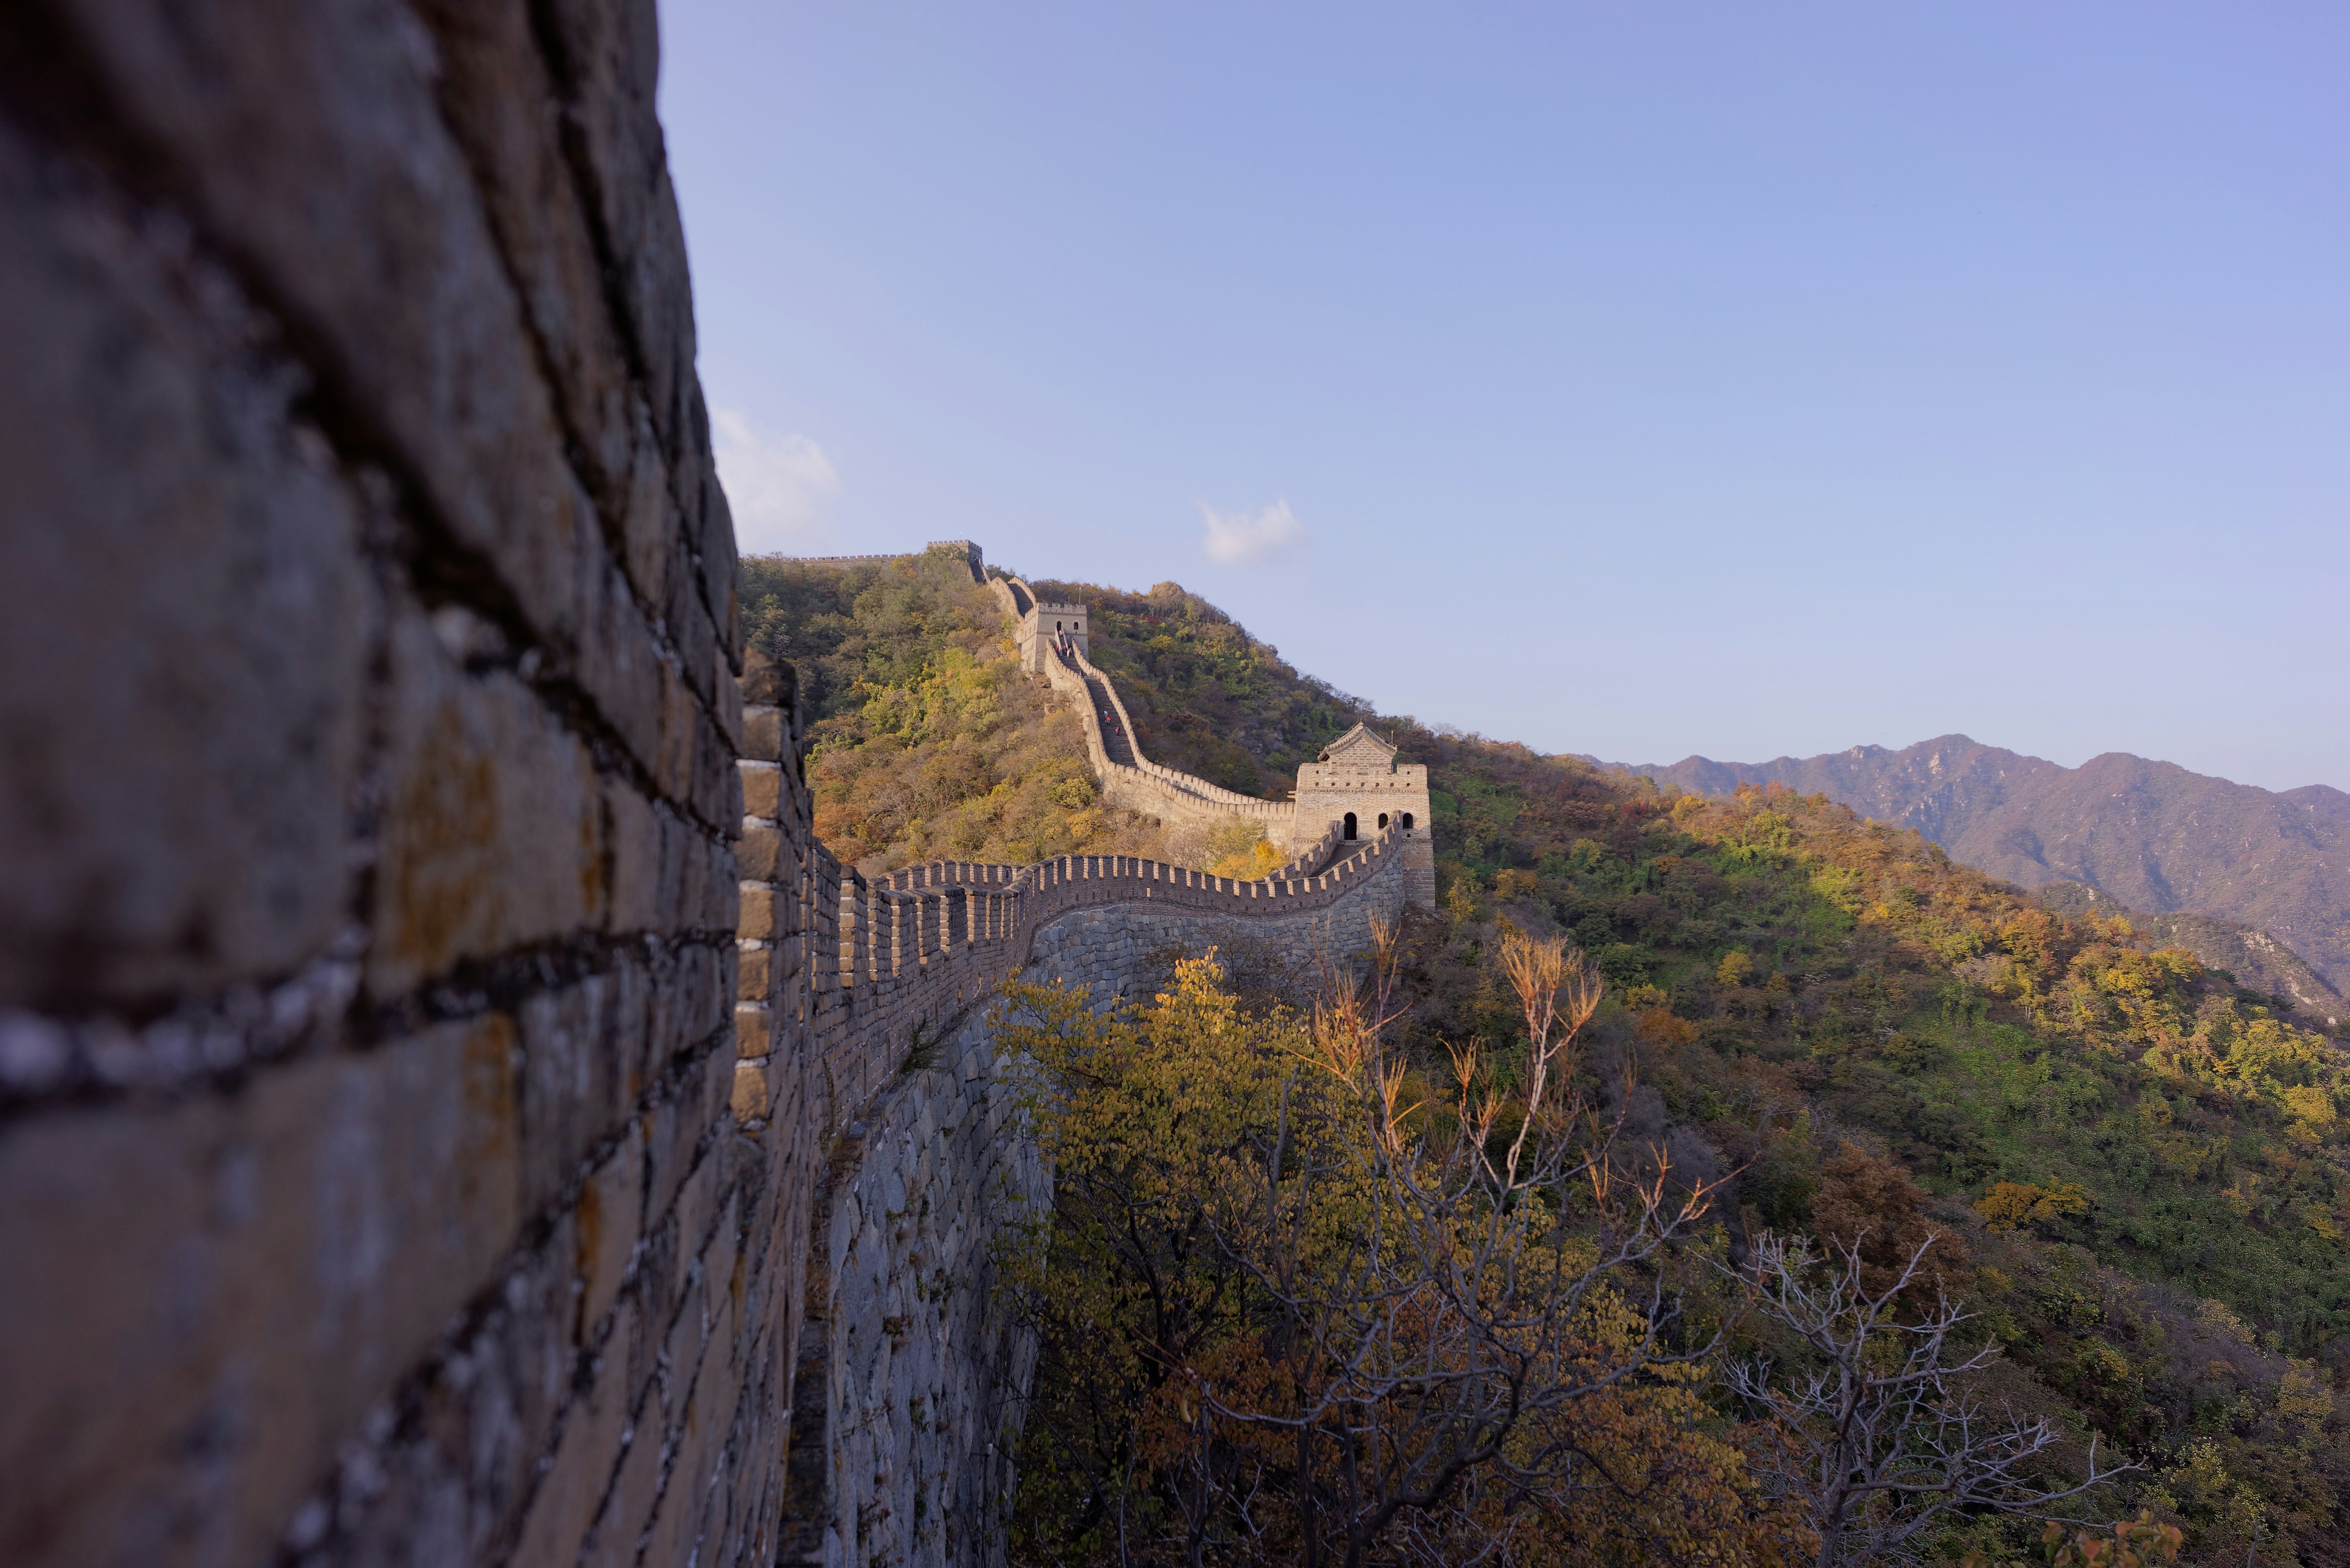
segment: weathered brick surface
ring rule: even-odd
[[[737,1414],[777,1288],[737,1267],[782,1268],[774,1156],[734,1121],[739,698],[728,533],[695,386],[684,257],[651,111],[651,11],[572,5],[46,0],[0,44],[0,1560],[15,1564],[557,1562],[660,1531],[695,1542],[780,1488],[775,1419]],[[583,72],[565,41],[580,26],[606,40],[600,69]],[[719,1311],[699,1272],[725,1272]]]
[[[0,1005],[133,1006],[282,972],[327,943],[350,896],[346,807],[360,762],[363,668],[371,607],[358,553],[362,509],[356,487],[314,425],[295,412],[305,376],[248,292],[178,226],[0,121],[0,480],[8,505],[0,545]]]
[[[415,1363],[514,1241],[522,1209],[511,1021],[494,1014],[351,1055],[332,1055],[265,1074],[243,1093],[169,1104],[87,1107],[16,1124],[0,1141],[10,1280],[0,1310],[0,1466],[9,1476],[0,1555],[12,1562],[171,1561],[175,1546],[209,1561],[273,1537],[367,1406]],[[114,1495],[108,1511],[43,1517],[21,1507],[26,1498]]]

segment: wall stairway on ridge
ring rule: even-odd
[[[1104,798],[1113,805],[1154,817],[1170,826],[1205,827],[1234,815],[1252,818],[1263,824],[1267,839],[1295,856],[1305,846],[1295,843],[1295,815],[1294,805],[1247,796],[1149,761],[1134,740],[1136,731],[1112,680],[1073,647],[1051,645],[1043,662],[1047,681],[1077,709],[1085,732],[1088,760],[1102,781]],[[1033,592],[1019,580],[991,579],[1009,615],[1022,616],[1018,605],[1036,603]],[[1099,716],[1105,710],[1112,715],[1112,724],[1106,727]]]
[[[1095,718],[1099,735],[1099,744],[1107,762],[1118,766],[1135,769],[1139,760],[1139,753],[1122,717],[1122,703],[1115,707],[1107,679],[1094,672],[1084,676],[1087,707]]]

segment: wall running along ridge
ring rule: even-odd
[[[1205,827],[1230,816],[1246,816],[1263,823],[1266,838],[1289,850],[1295,826],[1295,805],[1246,796],[1148,761],[1135,739],[1136,732],[1112,681],[1088,662],[1081,641],[1066,652],[1055,646],[1053,632],[1040,628],[1039,619],[1076,607],[1039,605],[1025,583],[1017,579],[985,578],[1010,617],[1020,623],[1019,644],[1024,664],[1045,676],[1050,685],[1076,709],[1083,725],[1088,762],[1100,779],[1103,798],[1111,805],[1148,815],[1170,826]],[[1137,762],[1130,765],[1113,759],[1107,748],[1088,682],[1097,682],[1111,705]]]
[[[1301,968],[1320,954],[1345,960],[1369,948],[1371,920],[1399,918],[1407,887],[1397,839],[1385,835],[1313,877],[1243,883],[1128,857],[1074,857],[1028,867],[935,862],[868,882],[798,833],[776,833],[795,854],[787,878],[746,889],[744,971],[806,977],[737,1007],[746,1058],[737,1070],[736,1109],[795,1127],[803,1160],[828,1149],[816,1189],[811,1257],[792,1421],[793,1486],[782,1540],[785,1562],[993,1563],[1013,1479],[1006,1460],[1035,1350],[997,1308],[990,1247],[999,1226],[1049,1204],[1050,1184],[991,1050],[986,1006],[1007,975],[1087,986],[1101,1006],[1158,978],[1157,956],[1178,945],[1197,951],[1232,926]],[[780,760],[775,775],[791,789],[776,828],[808,819],[796,762]],[[748,826],[746,850],[768,829]]]
[[[24,0],[0,28],[0,1560],[16,1568],[290,1564],[541,1565],[988,1561],[1030,1352],[993,1312],[986,1256],[1001,1203],[1049,1191],[986,1053],[983,1004],[1011,971],[1088,984],[1102,1002],[1149,977],[1151,953],[1241,922],[1295,950],[1351,951],[1405,897],[1397,841],[1376,837],[1316,874],[1239,886],[1128,859],[922,868],[868,883],[813,841],[790,668],[741,659],[732,527],[710,455],[682,243],[653,105],[659,40],[648,0],[320,0],[309,5]]]
[[[1429,909],[1436,905],[1431,808],[1425,764],[1394,764],[1394,749],[1360,725],[1325,751],[1323,761],[1305,765],[1294,800],[1276,803],[1248,796],[1151,762],[1141,753],[1136,731],[1112,680],[1089,662],[1082,634],[1061,647],[1041,625],[1042,618],[1080,607],[1042,606],[1020,579],[987,578],[978,571],[978,548],[972,546],[974,574],[994,591],[1006,615],[1018,623],[1018,644],[1024,664],[1045,674],[1054,690],[1076,707],[1084,729],[1087,755],[1108,803],[1176,827],[1206,828],[1234,815],[1258,821],[1269,841],[1290,854],[1291,861],[1276,877],[1319,866],[1343,839],[1343,816],[1351,810],[1357,815],[1359,838],[1375,834],[1382,812],[1399,825],[1408,812],[1413,824],[1399,836],[1410,862],[1409,900]],[[1097,710],[1096,689],[1107,701],[1135,760],[1130,765],[1112,756]],[[1305,839],[1318,827],[1324,831],[1319,843]]]

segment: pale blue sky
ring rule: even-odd
[[[1294,5],[811,5],[670,0],[660,97],[696,283],[702,369],[746,549],[883,553],[965,535],[1023,573],[1143,587],[1172,577],[1225,607],[1297,665],[1394,712],[1622,761],[1748,760],[1963,732],[2069,764],[2123,749],[2269,787],[2350,783],[2350,9],[2333,4]]]

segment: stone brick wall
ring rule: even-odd
[[[0,25],[0,1562],[42,1565],[742,1561],[769,1552],[782,1477],[781,1193],[758,1127],[733,1115],[738,704],[733,533],[709,457],[681,240],[651,102],[657,54],[651,5],[625,0],[319,0],[313,5],[25,0]]]
[[[760,1362],[760,1396],[783,1400],[788,1472],[774,1531],[778,1561],[798,1563],[993,1563],[1000,1559],[999,1515],[1014,1480],[1007,1459],[1034,1355],[994,1302],[991,1249],[1002,1224],[1049,1203],[1050,1178],[1012,1106],[989,1042],[986,1010],[1008,974],[1089,987],[1100,1006],[1154,980],[1163,954],[1243,928],[1257,949],[1298,966],[1367,949],[1372,919],[1397,919],[1409,895],[1409,843],[1398,830],[1373,836],[1344,855],[1334,834],[1316,846],[1318,871],[1298,864],[1265,881],[1240,882],[1128,857],[1071,857],[1033,867],[936,862],[868,880],[814,843],[792,670],[752,654],[744,673],[740,955],[731,1109],[765,1189],[785,1195],[771,1220],[764,1311],[794,1364],[779,1379]],[[729,1449],[754,1470],[768,1461]]]
[[[1001,1201],[1041,1202],[1048,1189],[984,1049],[983,1002],[1016,970],[1131,989],[1154,950],[1234,921],[1294,944],[1338,943],[1404,896],[1396,840],[1250,885],[1127,859],[919,868],[868,882],[814,843],[792,670],[741,658],[733,539],[697,382],[684,251],[653,106],[659,41],[650,0],[22,1],[0,23],[0,1560],[12,1567],[983,1562],[1007,1475],[987,1451],[1015,1415],[1028,1354],[993,1314],[985,1257]]]

